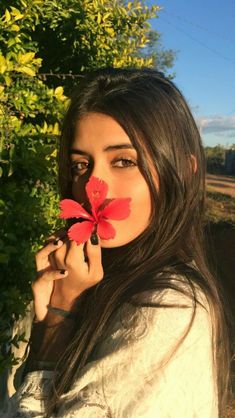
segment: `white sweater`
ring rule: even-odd
[[[172,352],[188,328],[193,310],[193,304],[189,297],[185,296],[178,292],[168,289],[163,292],[161,302],[179,306],[165,307],[134,307],[130,304],[125,304],[116,314],[103,337],[99,342],[92,359],[78,374],[69,391],[62,396],[56,417],[67,418],[190,418],[218,418],[218,411],[216,373],[213,368],[212,333],[211,317],[205,296],[198,290],[197,297],[203,305],[197,304],[196,309],[196,315],[190,331],[174,354]],[[43,370],[29,373],[25,377],[24,381],[7,403],[6,409],[0,415],[5,418],[20,418],[43,417],[44,409],[44,400],[48,393],[53,375],[52,371]],[[154,302],[156,294],[151,293],[150,299]]]

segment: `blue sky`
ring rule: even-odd
[[[158,14],[159,17],[150,21],[153,28],[158,30],[162,35],[161,40],[164,48],[176,50],[177,54],[173,70],[176,74],[174,81],[186,98],[200,127],[204,144],[211,146],[218,144],[226,146],[235,144],[235,0],[229,0],[190,0],[161,0],[157,1],[147,0],[145,4],[150,5],[157,4],[163,8]]]

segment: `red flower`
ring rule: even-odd
[[[68,231],[68,237],[76,242],[78,245],[87,241],[93,232],[97,232],[100,238],[106,240],[114,238],[116,234],[114,227],[105,219],[118,220],[122,220],[128,217],[130,213],[130,204],[131,198],[124,198],[106,199],[108,191],[108,187],[107,183],[100,179],[93,176],[91,176],[85,188],[87,196],[91,206],[91,214],[86,211],[79,203],[71,199],[63,199],[60,203],[61,212],[59,216],[64,219],[73,218],[77,218],[82,219],[70,227]]]

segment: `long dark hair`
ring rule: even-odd
[[[55,383],[55,393],[49,407],[50,412],[59,396],[68,390],[76,374],[89,360],[100,336],[106,329],[111,317],[124,302],[131,302],[141,305],[143,292],[154,289],[156,293],[161,289],[172,288],[182,292],[182,288],[171,281],[172,275],[185,278],[189,285],[195,313],[196,305],[195,286],[199,286],[205,295],[209,304],[213,323],[214,359],[218,388],[220,417],[224,413],[229,387],[230,350],[227,323],[221,298],[222,291],[207,266],[203,238],[203,227],[205,171],[205,162],[202,144],[197,127],[187,104],[178,88],[163,74],[153,69],[121,69],[108,68],[96,70],[86,75],[79,85],[71,100],[70,106],[65,117],[59,155],[59,182],[61,198],[72,198],[72,180],[69,153],[74,138],[75,126],[81,117],[90,112],[97,112],[111,116],[123,127],[137,151],[139,167],[149,186],[152,202],[152,214],[150,224],[143,233],[131,242],[121,247],[102,249],[102,261],[104,269],[104,277],[100,283],[85,291],[78,300],[78,315],[74,337],[58,366],[59,375]],[[197,162],[197,169],[193,170],[192,155]],[[159,190],[156,186],[155,176],[156,172],[159,179]],[[189,325],[189,330],[192,325],[192,320]]]

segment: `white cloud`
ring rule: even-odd
[[[212,133],[214,134],[221,135],[221,133],[224,133],[227,137],[227,135],[235,137],[235,116],[220,116],[214,115],[216,116],[206,117],[200,117],[196,118],[197,123],[200,129],[201,133],[206,134]]]

